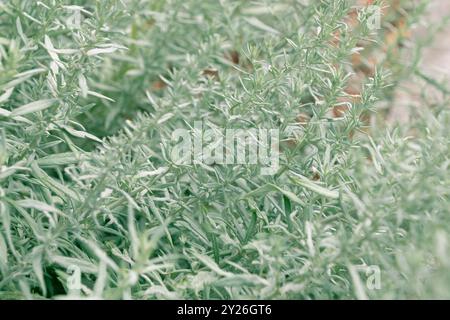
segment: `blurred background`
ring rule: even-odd
[[[450,76],[450,28],[448,22],[450,11],[450,1],[444,0],[432,0],[427,7],[425,17],[420,24],[415,25],[409,32],[413,42],[423,42],[422,57],[419,64],[424,76],[434,80],[442,84],[443,89]],[[442,90],[438,90],[435,86],[422,79],[413,78],[402,82],[400,87],[404,90],[397,90],[394,102],[391,108],[388,120],[391,123],[399,122],[403,123],[410,120],[412,109],[428,104],[442,103],[444,98]]]

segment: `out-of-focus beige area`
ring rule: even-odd
[[[425,104],[421,95],[424,91],[425,86],[425,95],[428,103],[433,103],[442,100],[442,93],[437,90],[433,87],[415,78],[414,80],[408,81],[402,84],[403,90],[398,91],[393,105],[388,118],[388,122],[393,123],[404,123],[410,120],[412,108],[419,108]],[[422,69],[423,74],[438,81],[450,80],[450,25],[445,25],[434,37],[434,41],[424,49],[420,65]],[[443,21],[450,13],[450,0],[433,0],[428,8],[426,18],[423,24],[416,26],[412,31],[413,39],[417,40],[430,35],[428,34],[434,30],[428,26]]]
[[[442,80],[444,78],[450,79],[450,26],[446,26],[442,31],[438,33],[431,47],[425,49],[425,54],[422,62],[422,66],[426,74]],[[427,18],[431,23],[443,20],[447,15],[450,15],[450,0],[433,0],[428,11]],[[427,33],[428,30],[426,26],[419,29],[416,37]]]

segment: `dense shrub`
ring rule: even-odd
[[[387,29],[369,29],[370,12],[348,0],[254,2],[238,1],[41,1],[0,1],[0,288],[3,297],[53,297],[57,296],[109,298],[371,298],[448,296],[448,225],[448,111],[424,111],[423,119],[413,124],[415,138],[405,139],[408,127],[385,134],[385,129],[368,128],[379,103],[389,104],[396,83],[413,72],[415,65],[402,64],[398,43],[406,40],[400,35],[386,46]],[[201,121],[205,129],[279,129],[280,167],[274,175],[261,175],[261,165],[178,163],[171,159],[172,133],[183,127],[193,134],[205,134],[192,129],[195,121]],[[416,21],[422,6],[408,1],[400,11],[386,12],[385,25],[401,11],[405,28]],[[365,265],[381,269],[381,288],[365,289],[366,273],[357,271]],[[69,284],[77,270],[81,271],[82,288],[74,290]]]

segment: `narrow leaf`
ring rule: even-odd
[[[57,100],[58,99],[43,99],[45,100],[40,100],[27,104],[16,109],[11,112],[11,117],[19,116],[44,110],[52,106]]]
[[[335,199],[339,198],[339,194],[338,192],[334,190],[330,190],[326,188],[321,186],[305,177],[296,173],[291,171],[290,173],[291,173],[290,177],[292,181],[293,181],[297,184],[302,186],[310,190],[326,197]]]

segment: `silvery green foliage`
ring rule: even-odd
[[[361,83],[361,98],[339,117],[332,116],[333,107],[349,97],[345,92],[352,71],[350,57],[361,43],[377,43],[380,35],[365,27],[363,13],[360,27],[350,30],[345,22],[351,3],[341,0],[256,2],[236,1],[70,1],[10,1],[0,1],[0,289],[6,297],[23,298],[57,297],[134,298],[372,298],[448,295],[445,272],[439,269],[435,281],[445,280],[438,290],[404,280],[425,273],[420,264],[426,257],[428,247],[446,251],[447,229],[444,225],[433,239],[435,223],[445,218],[443,212],[448,194],[448,153],[432,153],[433,147],[445,149],[447,115],[429,118],[440,126],[433,133],[425,131],[415,144],[396,135],[367,137],[359,133],[365,125],[361,117],[375,110],[376,103],[388,95],[389,73],[380,69]],[[199,120],[214,128],[276,128],[280,130],[280,167],[276,175],[261,176],[259,166],[236,165],[176,164],[170,159],[171,135],[178,128],[187,128]],[[356,270],[373,264],[381,269],[381,287],[365,285],[367,273]],[[422,183],[428,174],[446,177],[441,181]],[[430,236],[416,226],[422,215]],[[401,250],[409,245],[416,249],[417,256]],[[338,46],[333,40],[337,30],[341,35]],[[299,114],[308,121],[298,123]]]

